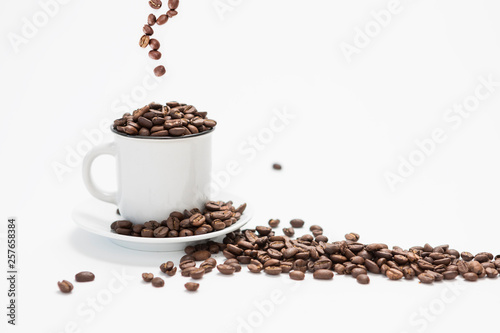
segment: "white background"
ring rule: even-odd
[[[66,164],[69,152],[86,146],[85,132],[95,131],[103,119],[113,119],[126,110],[125,97],[135,92],[131,102],[135,108],[152,101],[180,100],[209,111],[218,124],[214,141],[214,172],[221,172],[232,159],[237,161],[240,170],[225,189],[248,199],[257,213],[249,226],[266,223],[269,218],[280,218],[283,224],[298,216],[309,224],[321,224],[330,240],[340,240],[347,231],[361,233],[361,242],[382,242],[407,248],[413,245],[448,243],[460,251],[499,253],[500,147],[499,123],[500,85],[496,87],[457,127],[443,117],[453,105],[472,100],[481,77],[500,82],[500,26],[498,1],[403,0],[387,25],[378,31],[348,60],[341,51],[342,42],[353,45],[358,31],[375,22],[371,12],[387,9],[389,1],[220,0],[232,9],[219,15],[212,0],[180,1],[179,15],[158,30],[167,73],[155,88],[140,94],[142,83],[155,64],[137,44],[149,10],[146,0],[73,0],[59,6],[57,13],[15,50],[8,36],[21,35],[24,24],[42,11],[39,1],[2,1],[0,5],[2,126],[0,132],[1,166],[2,272],[6,270],[5,226],[8,215],[19,219],[19,292],[18,325],[13,332],[71,332],[72,321],[79,332],[135,331],[149,329],[180,331],[211,328],[223,332],[269,332],[273,329],[363,330],[378,327],[387,332],[431,332],[487,329],[500,306],[498,279],[467,283],[460,280],[427,286],[413,281],[392,282],[381,276],[372,276],[369,286],[358,285],[351,277],[335,276],[333,281],[314,281],[310,275],[300,284],[289,284],[289,277],[254,276],[244,270],[231,278],[213,272],[204,277],[198,292],[190,295],[182,288],[187,279],[178,275],[166,280],[165,288],[155,289],[141,282],[141,272],[159,273],[158,264],[171,259],[177,260],[182,253],[145,253],[119,248],[107,240],[79,230],[69,217],[74,204],[90,196],[83,187],[78,161],[58,178],[54,170],[55,163]],[[447,139],[437,145],[415,170],[392,190],[385,178],[387,172],[397,173],[401,158],[419,155],[415,141],[429,139],[436,128],[444,131]],[[261,147],[254,158],[237,150],[242,145],[248,149],[250,138],[265,135],[276,110],[293,114],[294,118]],[[80,270],[92,270],[97,276],[95,283],[76,286],[71,296],[58,293],[56,281],[70,279]],[[113,187],[113,160],[104,158],[97,163],[100,183]],[[106,300],[108,284],[123,270],[132,278],[122,290]],[[6,326],[6,279],[1,279],[2,328]],[[106,302],[96,312],[87,305],[88,299],[97,297]],[[281,173],[270,169],[275,161],[284,164]],[[280,297],[270,306],[275,293]]]

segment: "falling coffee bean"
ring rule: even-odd
[[[169,17],[167,15],[163,14],[161,15],[160,15],[156,21],[156,24],[160,25],[164,25],[168,20]]]
[[[153,26],[156,22],[156,16],[153,14],[149,14],[147,22],[148,22],[148,25]]]
[[[153,9],[157,9],[161,8],[162,4],[162,1],[160,0],[149,0],[149,4]]]
[[[144,34],[149,36],[153,34],[154,32],[155,31],[151,28],[152,27],[148,25],[144,25],[143,30]]]
[[[281,164],[276,163],[274,164],[273,165],[273,169],[277,170],[281,170],[282,168]]]
[[[169,9],[174,10],[178,8],[179,4],[179,0],[169,0],[168,3],[168,5]]]
[[[164,66],[162,65],[158,66],[154,69],[154,72],[155,76],[159,77],[163,76],[166,72],[166,70]]]
[[[140,39],[139,43],[140,47],[145,48],[149,45],[150,45],[150,37],[146,35],[143,35]]]
[[[156,50],[152,50],[150,51],[149,52],[149,57],[153,59],[154,60],[158,60],[160,59],[162,55],[161,52],[160,52]]]
[[[149,39],[149,36],[148,38],[149,42],[149,46],[154,50],[158,50],[160,48],[160,44],[158,40],[156,39]]]

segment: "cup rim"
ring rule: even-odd
[[[116,130],[113,126],[114,125],[110,125],[110,128],[113,133],[117,135],[131,139],[150,140],[177,140],[188,139],[208,134],[212,133],[215,129],[215,127],[212,128],[203,132],[187,135],[175,137],[175,136],[161,136],[156,137],[152,136],[144,136],[134,135],[134,136],[123,133]]]

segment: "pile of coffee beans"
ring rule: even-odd
[[[205,204],[203,211],[196,208],[182,212],[176,211],[172,212],[167,219],[160,222],[156,221],[149,221],[142,224],[133,224],[132,222],[125,220],[114,221],[111,225],[111,229],[118,234],[140,237],[152,237],[156,238],[175,237],[183,237],[206,234],[212,232],[221,230],[237,222],[240,218],[246,208],[246,204],[242,204],[238,208],[234,207],[232,201],[225,202],[221,201],[210,201]]]
[[[259,226],[254,229],[240,230],[227,234],[221,243],[211,241],[193,246],[186,247],[184,256],[180,260],[181,275],[198,280],[215,268],[223,275],[232,275],[242,270],[241,265],[247,265],[249,272],[257,274],[263,272],[270,275],[288,274],[291,279],[299,281],[305,279],[307,272],[312,273],[313,279],[332,280],[335,273],[339,275],[351,275],[360,284],[369,284],[370,280],[368,273],[385,275],[389,280],[411,279],[415,278],[424,284],[453,279],[460,275],[467,281],[475,281],[483,277],[496,278],[500,267],[500,255],[495,256],[485,251],[474,255],[468,252],[460,253],[446,245],[432,246],[428,244],[411,247],[408,251],[394,245],[391,250],[386,244],[380,243],[363,244],[359,242],[360,236],[356,233],[347,233],[344,240],[330,242],[319,225],[314,225],[309,228],[311,234],[305,234],[295,239],[291,238],[293,228],[302,228],[305,222],[299,218],[290,221],[291,227],[283,228],[285,235],[277,235],[273,229],[278,227],[280,221],[272,218],[268,223],[274,227]],[[221,251],[226,259],[221,265],[211,256]],[[160,266],[161,271],[169,274],[163,267],[174,267],[173,261]],[[200,261],[204,261],[197,268],[196,263]]]
[[[154,33],[153,27],[155,24],[162,25],[166,23],[168,19],[174,17],[179,13],[176,10],[179,5],[179,0],[169,0],[168,3],[169,10],[164,14],[162,14],[157,18],[154,14],[150,13],[147,19],[147,24],[143,26],[143,31],[144,35],[140,39],[139,43],[140,47],[145,48],[150,45],[149,57],[154,60],[158,60],[161,59],[162,55],[160,51],[158,51],[160,47],[160,43],[157,39],[151,38]],[[159,10],[162,6],[162,0],[149,0],[149,4],[152,9]],[[154,74],[159,77],[163,76],[166,72],[166,68],[162,65],[158,65],[154,70]]]
[[[78,282],[87,282],[94,281],[95,277],[95,276],[92,272],[86,271],[82,271],[84,272],[80,272],[75,275],[75,281]],[[72,283],[66,280],[61,280],[63,281],[58,282],[58,286],[61,292],[64,293],[70,293],[73,289],[74,287]]]
[[[135,110],[132,114],[126,113],[120,118],[115,120],[112,127],[117,131],[128,135],[135,136],[168,137],[166,136],[177,137],[201,133],[210,130],[216,126],[217,122],[207,118],[207,112],[198,111],[194,106],[173,101],[163,105],[156,103],[151,103],[139,109]]]

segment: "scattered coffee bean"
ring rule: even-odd
[[[301,219],[292,219],[290,222],[290,223],[293,228],[302,228],[304,224],[304,221]]]
[[[144,34],[150,36],[154,33],[154,31],[150,25],[144,25],[143,30]]]
[[[354,242],[358,242],[358,241],[360,237],[358,234],[354,233],[348,233],[350,234],[346,234],[345,237],[346,240]]]
[[[148,25],[153,26],[156,22],[156,16],[153,14],[149,14],[148,19],[147,18]]]
[[[199,286],[199,284],[197,283],[191,282],[189,282],[185,284],[185,287],[188,291],[193,292],[198,290]]]
[[[304,280],[305,276],[305,273],[301,271],[296,270],[289,272],[289,277],[294,280]]]
[[[217,268],[219,271],[221,273],[225,275],[230,275],[234,273],[235,272],[235,268],[229,265],[223,264],[219,265],[218,264]]]
[[[154,60],[158,60],[160,59],[162,55],[161,52],[160,52],[156,50],[153,50],[149,51],[149,57]]]
[[[156,21],[157,24],[160,25],[164,25],[168,20],[168,16],[164,14],[163,14],[161,15],[160,15]]]
[[[281,170],[282,168],[282,166],[280,164],[276,163],[274,164],[273,165],[273,169],[277,170]]]
[[[143,35],[140,39],[139,43],[140,47],[145,48],[149,45],[150,45],[150,37],[146,35]]]
[[[370,280],[369,276],[365,274],[361,274],[356,277],[358,283],[361,284],[369,284]]]
[[[280,220],[278,219],[270,219],[268,223],[271,228],[275,228],[278,227],[278,226],[280,222]]]
[[[75,276],[75,280],[78,282],[87,282],[94,281],[95,277],[95,276],[92,272],[84,271],[83,272],[77,273]]]
[[[478,280],[478,276],[477,274],[472,272],[468,272],[468,273],[463,274],[464,279],[468,281],[476,281]]]
[[[158,50],[160,48],[160,44],[158,40],[153,38],[152,38],[150,39],[149,40],[149,46],[154,50]]]
[[[65,280],[58,282],[58,286],[61,292],[64,293],[69,293],[73,290],[73,286],[69,281]]]
[[[318,269],[320,270],[316,270],[313,274],[313,278],[318,279],[325,280],[329,280],[333,278],[334,274],[331,270],[323,269]]]
[[[166,72],[166,70],[164,66],[162,65],[157,66],[154,70],[154,74],[158,77],[159,77],[163,76]]]
[[[205,273],[205,269],[200,267],[201,268],[196,268],[190,272],[190,277],[194,279],[201,279]]]
[[[149,6],[150,4],[151,8],[156,9],[160,9],[162,5],[162,1],[160,0],[149,0]]]
[[[168,3],[168,5],[169,9],[174,10],[176,10],[178,8],[179,4],[179,0],[169,0]]]
[[[151,282],[153,280],[154,276],[152,273],[144,273],[143,272],[142,277],[145,282]]]
[[[294,229],[292,228],[294,227],[289,227],[291,228],[283,228],[283,233],[288,237],[292,237],[295,233]]]

